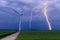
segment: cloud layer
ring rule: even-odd
[[[43,20],[44,18],[43,14],[40,14],[44,11],[42,11],[44,6],[43,5],[46,1],[48,4],[48,10],[47,8],[48,12],[50,12],[57,9],[58,10],[60,10],[60,0],[0,0],[0,6],[6,7],[10,7],[13,8],[19,12],[20,13],[23,9],[23,12],[21,12],[25,15],[23,15],[23,19],[26,19],[28,20],[30,15],[31,11],[35,6],[36,8],[33,12],[32,11],[33,15],[34,18],[39,17],[39,20],[40,18],[41,20],[40,15],[43,15],[41,16]],[[52,13],[51,14],[52,16]],[[37,17],[37,15],[38,15],[38,16]],[[28,18],[28,19],[27,19],[27,18]]]

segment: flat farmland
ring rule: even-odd
[[[17,40],[60,40],[60,31],[56,30],[54,31],[21,31],[19,35],[16,39]]]
[[[0,39],[7,36],[12,34],[18,31],[14,30],[0,30]]]

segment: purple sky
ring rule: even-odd
[[[18,17],[16,13],[10,9],[8,9],[11,8],[12,8],[19,12],[20,13],[22,12],[20,11],[24,11],[21,13],[25,14],[22,16],[22,21],[25,22],[25,21],[29,21],[29,17],[32,9],[35,7],[37,8],[33,10],[35,11],[31,12],[33,13],[33,18],[32,16],[33,19],[31,20],[35,21],[39,21],[42,20],[40,21],[44,20],[45,22],[45,18],[43,14],[43,8],[44,6],[43,5],[46,1],[48,4],[48,10],[47,8],[48,14],[47,12],[50,22],[51,20],[52,25],[54,21],[56,21],[58,25],[60,21],[60,0],[0,0],[0,23],[4,22],[16,22],[14,23],[18,22]],[[7,11],[5,12],[1,11],[1,9]],[[10,7],[8,8],[3,8],[4,7]],[[7,13],[8,13],[8,14],[7,15]],[[5,17],[4,18],[4,16],[5,16]],[[6,20],[7,20],[8,21],[6,21]],[[54,25],[55,25],[55,24],[54,23]]]

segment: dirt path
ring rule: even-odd
[[[19,33],[18,31],[17,33],[15,33],[2,39],[0,40],[15,40]]]

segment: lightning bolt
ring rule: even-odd
[[[52,30],[51,25],[51,24],[48,18],[47,11],[48,4],[45,2],[44,4],[44,8],[43,9],[44,15],[46,19],[46,21],[48,25],[49,30]],[[29,27],[31,30],[31,26],[32,18],[32,13],[36,8],[40,8],[39,5],[33,8],[32,9],[30,17],[30,23]]]
[[[48,23],[49,30],[52,30],[51,25],[51,23],[50,23],[48,18],[47,11],[48,4],[46,3],[44,3],[44,15],[46,19],[47,25]]]

